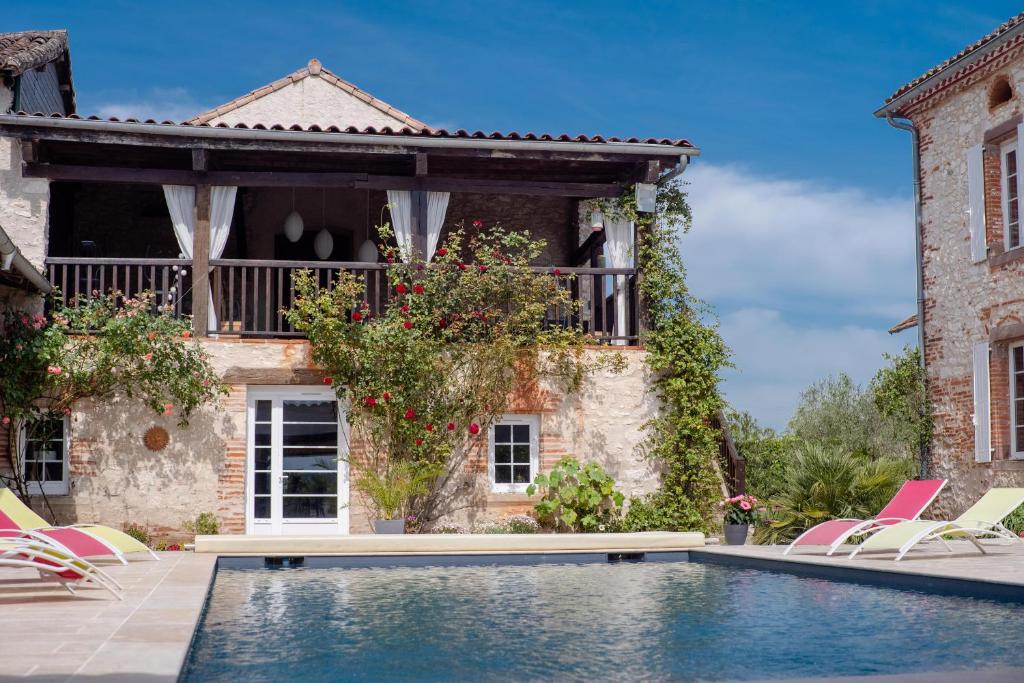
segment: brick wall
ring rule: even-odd
[[[1000,485],[1024,485],[1024,461],[1009,459],[1010,437],[1008,344],[1024,335],[1024,250],[1005,252],[1000,187],[999,144],[1015,134],[1011,125],[1022,109],[1019,95],[992,110],[988,106],[987,87],[998,74],[1009,74],[1016,94],[1024,82],[1024,52],[1018,50],[993,66],[975,71],[968,79],[916,108],[910,115],[920,132],[922,199],[922,260],[924,287],[924,354],[928,375],[928,394],[935,411],[935,431],[930,453],[929,474],[951,480],[932,514],[958,515],[990,487]],[[990,367],[992,463],[975,463],[972,349],[979,342],[991,342]],[[981,142],[986,143],[983,160],[986,231],[989,259],[976,265],[971,259],[966,162],[967,149]]]

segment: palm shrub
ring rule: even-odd
[[[367,499],[377,519],[386,520],[396,519],[406,512],[410,501],[415,497],[427,493],[433,480],[440,472],[440,466],[425,463],[415,463],[404,461],[388,463],[379,470],[369,468],[363,469],[354,484],[357,491]]]
[[[823,521],[838,518],[865,518],[876,514],[914,471],[914,461],[908,458],[880,458],[872,460],[863,455],[850,453],[838,448],[819,444],[803,443],[796,448],[785,472],[781,493],[771,501],[771,522],[757,530],[755,538],[760,543],[780,543],[790,541],[807,529]]]

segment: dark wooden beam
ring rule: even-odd
[[[427,192],[418,190],[411,192],[411,225],[413,246],[414,252],[418,253],[421,258],[426,258],[427,246],[427,209],[428,203]]]
[[[195,191],[195,220],[194,225],[192,275],[193,282],[192,293],[193,331],[198,338],[208,336],[209,326],[209,294],[210,290],[209,275],[210,227],[210,185],[199,185]]]
[[[38,140],[23,140],[21,142],[21,154],[23,163],[33,163],[38,161],[38,151],[39,145]]]
[[[361,173],[273,172],[220,171],[199,172],[177,169],[148,169],[23,163],[23,175],[27,177],[86,182],[196,185],[203,184],[246,187],[342,187],[389,190],[467,192],[489,194],[580,197],[618,197],[624,188],[617,183],[582,183],[551,181],[537,181],[376,175]]]
[[[192,150],[192,170],[199,172],[204,172],[208,171],[209,163],[209,153],[207,149],[203,148],[197,148]]]
[[[659,161],[653,160],[648,160],[637,164],[637,168],[635,174],[635,178],[636,182],[649,183],[653,183],[657,181],[660,175],[661,165]]]
[[[415,156],[415,170],[416,176],[426,176],[428,171],[428,158],[426,154],[422,153],[417,153]]]
[[[409,137],[400,144],[375,144],[367,142],[347,142],[341,134],[323,133],[323,141],[272,139],[258,137],[261,131],[252,131],[253,138],[222,137],[204,137],[188,135],[162,135],[158,132],[137,133],[66,128],[50,128],[0,123],[0,133],[11,137],[73,143],[104,144],[181,149],[192,149],[200,147],[210,150],[289,152],[319,152],[392,155],[428,154],[434,156],[531,159],[557,161],[586,161],[632,163],[647,158],[664,161],[666,165],[675,165],[684,149],[665,145],[663,150],[653,146],[650,155],[626,154],[614,151],[614,147],[595,142],[593,150],[538,150],[516,149],[511,145],[503,149],[476,148],[468,146],[432,147],[418,145],[415,137]]]

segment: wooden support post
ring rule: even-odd
[[[210,294],[209,273],[210,229],[210,185],[197,185],[195,197],[195,229],[193,237],[192,290],[193,332],[198,337],[206,337],[209,331],[209,298]]]
[[[417,153],[415,156],[415,172],[418,177],[426,176],[428,172],[428,156],[424,153]]]
[[[427,192],[417,190],[411,192],[411,223],[414,252],[418,252],[422,258],[426,259],[427,255]]]

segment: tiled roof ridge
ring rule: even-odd
[[[965,58],[975,53],[989,45],[996,39],[1024,23],[1024,12],[1021,12],[1000,25],[994,30],[973,43],[967,46],[954,55],[931,68],[916,78],[905,84],[892,93],[885,101],[886,105],[916,88],[929,79],[952,67]],[[951,76],[949,80],[955,80],[961,72]]]
[[[190,124],[204,124],[219,116],[235,110],[249,103],[309,77],[319,77],[378,110],[398,120],[411,128],[419,130],[430,129],[428,125],[416,119],[345,80],[324,67],[317,59],[313,57],[305,67],[208,111],[199,114],[186,122]]]
[[[60,57],[67,50],[67,31],[63,29],[34,30],[0,33],[0,72],[6,72],[16,76],[30,69],[43,65]]]
[[[632,137],[626,138],[579,134],[575,135],[510,131],[506,133],[495,131],[489,133],[481,130],[471,131],[464,129],[453,130],[427,128],[415,129],[407,126],[396,128],[387,126],[378,128],[371,126],[360,129],[354,126],[341,127],[312,125],[304,127],[298,124],[287,125],[281,124],[256,124],[251,126],[244,123],[237,124],[198,122],[194,119],[180,123],[168,120],[160,121],[153,119],[140,120],[135,118],[125,118],[72,115],[48,114],[39,112],[31,113],[20,111],[13,116],[25,118],[53,118],[115,123],[122,123],[188,127],[194,128],[331,133],[419,137],[506,140],[605,143],[653,144],[693,149],[693,144],[685,139],[656,138],[652,137],[644,138]]]

